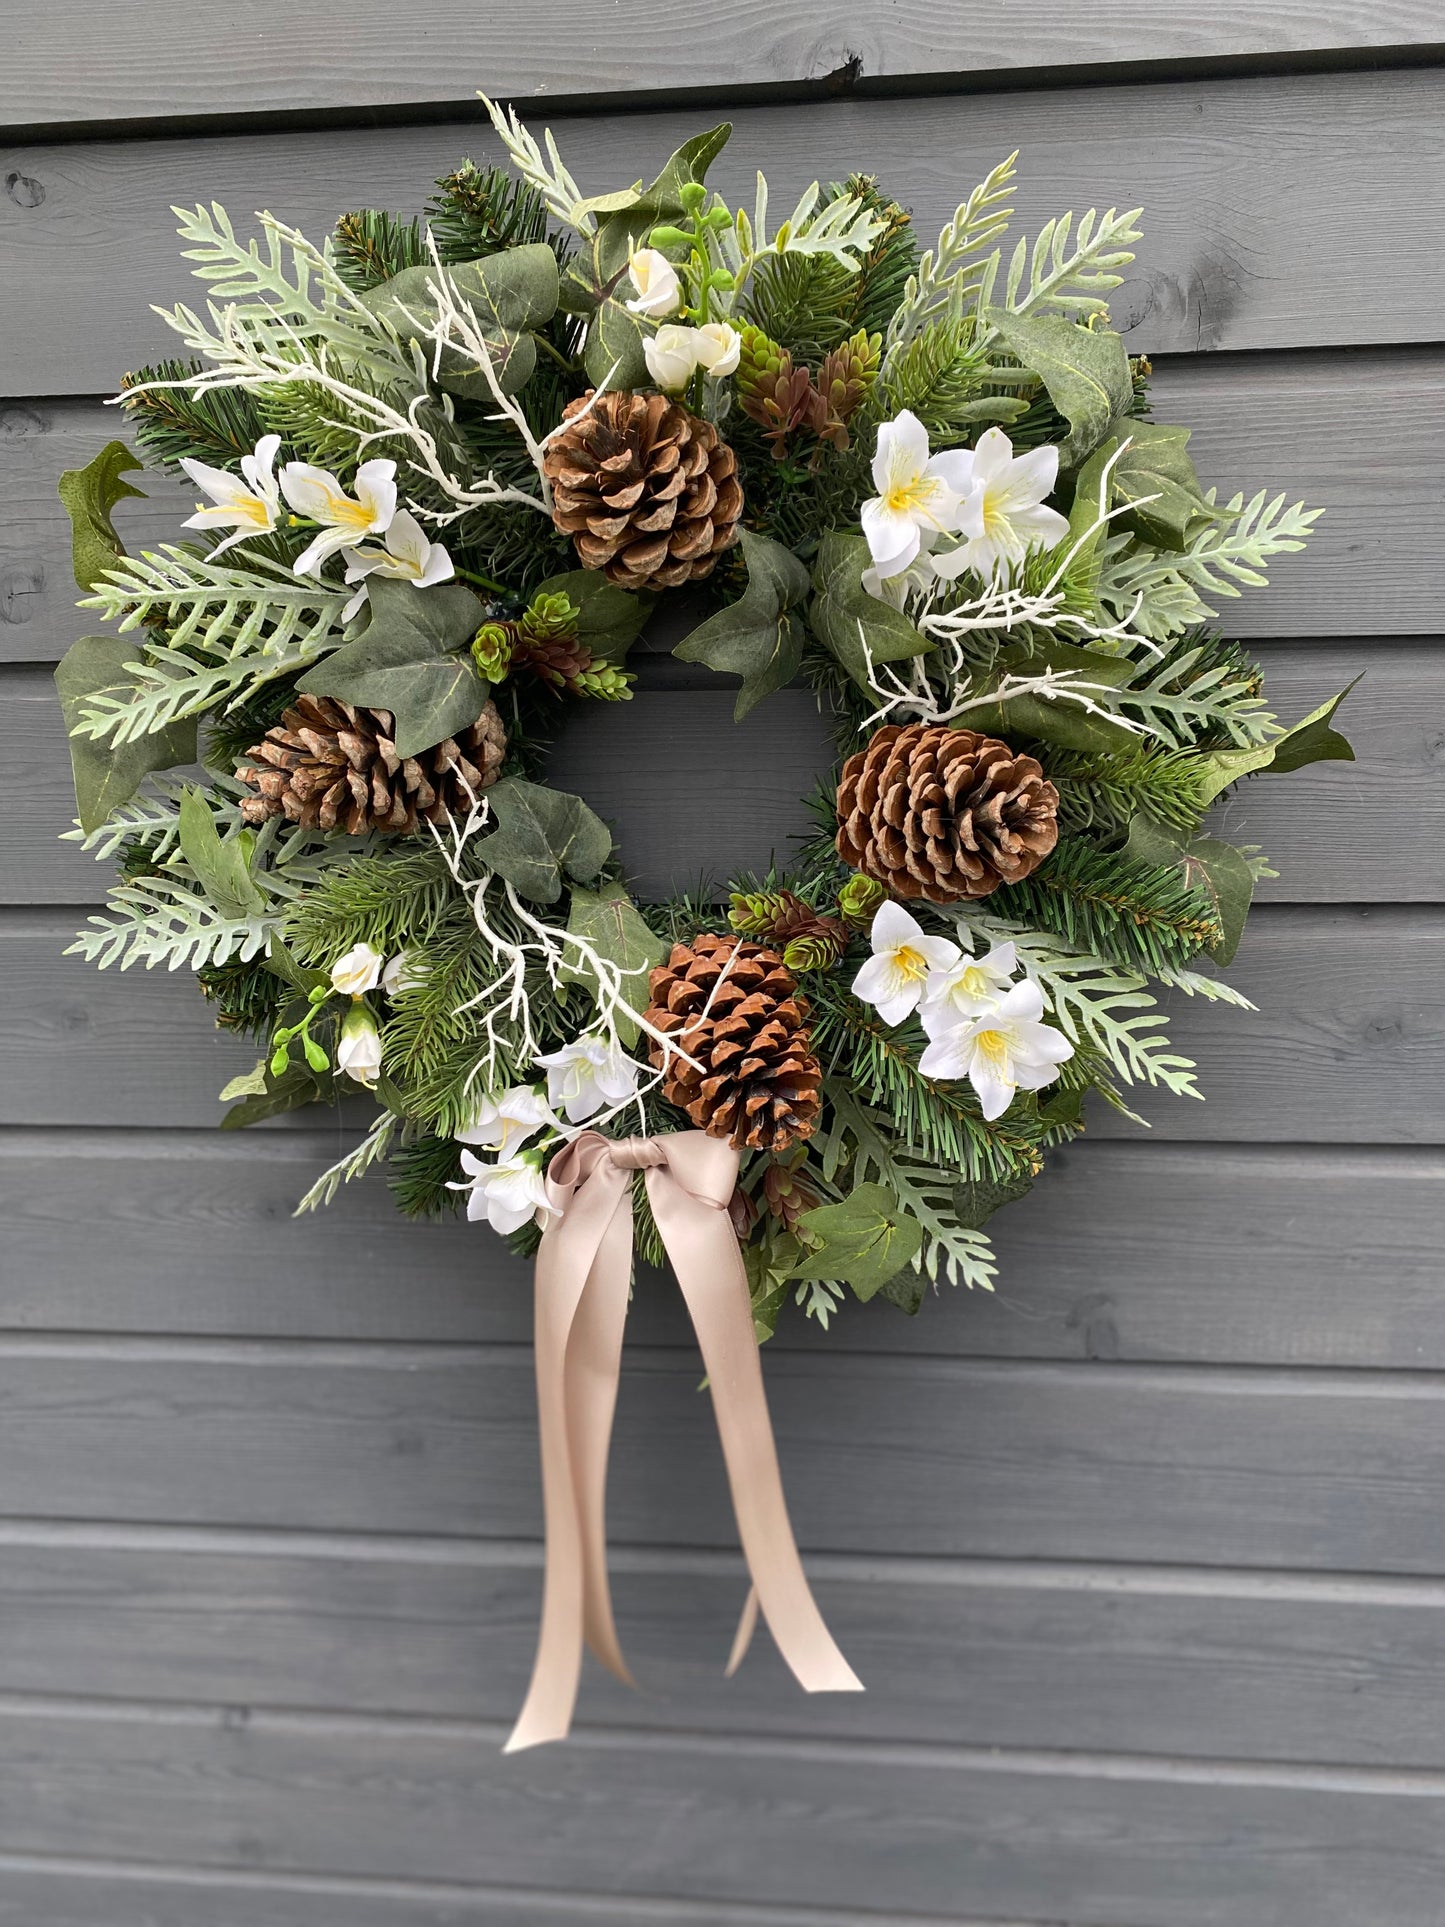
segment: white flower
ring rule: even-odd
[[[648,372],[657,387],[667,393],[678,393],[687,385],[697,365],[696,330],[675,324],[663,324],[653,336],[643,338],[643,351]]]
[[[966,449],[931,455],[927,431],[912,411],[903,410],[894,421],[881,425],[871,472],[879,494],[862,504],[861,523],[880,580],[905,571],[925,546],[923,537],[957,530],[964,499],[972,483],[974,455]]]
[[[397,509],[384,535],[384,549],[363,546],[351,550],[346,558],[345,580],[363,584],[343,610],[343,620],[349,621],[367,599],[368,588],[365,578],[373,574],[390,579],[409,580],[419,589],[453,578],[453,563],[444,545],[433,543],[407,510]]]
[[[675,266],[659,251],[648,247],[633,252],[629,261],[629,275],[638,297],[626,303],[627,309],[633,313],[655,318],[674,313],[681,304],[682,297],[680,281]]]
[[[965,955],[947,969],[929,974],[920,1008],[922,1026],[931,1039],[944,1037],[959,1027],[996,1009],[1010,987],[1017,963],[1014,943],[1007,942],[993,946],[983,959]]]
[[[1055,1081],[1058,1065],[1073,1056],[1073,1047],[1060,1032],[1042,1022],[1043,1000],[1038,984],[1025,980],[1010,988],[994,1009],[930,1042],[918,1064],[923,1075],[937,1079],[968,1078],[979,1098],[984,1118],[993,1121],[1006,1111],[1017,1089],[1038,1090]]]
[[[507,1090],[496,1098],[483,1096],[466,1128],[455,1132],[456,1141],[497,1151],[503,1160],[514,1153],[542,1128],[555,1126],[556,1121],[540,1090],[520,1084]]]
[[[211,560],[248,537],[266,533],[275,528],[280,503],[279,488],[273,465],[280,446],[280,435],[262,436],[253,453],[240,457],[240,467],[244,482],[229,473],[192,458],[182,458],[180,466],[211,500],[212,507],[202,507],[182,525],[188,528],[231,527],[234,531],[211,552]]]
[[[1066,517],[1043,505],[1056,483],[1060,451],[1054,447],[1038,447],[1015,458],[1009,437],[1000,429],[992,426],[980,437],[973,454],[973,488],[966,501],[959,528],[965,540],[948,554],[932,558],[936,574],[951,581],[967,569],[990,578],[1002,562],[1020,562],[1033,547],[1057,545],[1069,528]]]
[[[616,1043],[597,1035],[581,1037],[557,1052],[536,1058],[537,1067],[546,1070],[548,1079],[548,1099],[553,1109],[562,1109],[569,1123],[581,1123],[606,1106],[622,1103],[636,1091],[639,1066]]]
[[[928,588],[936,578],[929,552],[937,538],[931,530],[922,530],[920,534],[920,552],[903,571],[882,578],[877,567],[871,566],[862,571],[861,585],[866,593],[901,611],[905,610],[911,596]]]
[[[396,511],[395,461],[376,458],[359,466],[354,483],[355,497],[348,497],[336,477],[326,470],[306,463],[290,462],[281,470],[280,487],[291,507],[298,514],[323,525],[320,532],[294,564],[296,574],[319,574],[324,561],[339,550],[357,547],[367,535],[385,533]]]
[[[369,1088],[375,1085],[380,1071],[382,1059],[381,1039],[374,1016],[364,1003],[356,1002],[350,1008],[343,1023],[337,1054],[337,1067],[352,1079]]]
[[[556,1215],[547,1199],[539,1152],[526,1153],[497,1163],[488,1163],[465,1151],[461,1153],[461,1166],[471,1181],[467,1215],[472,1222],[485,1218],[495,1231],[504,1234],[516,1231],[538,1215]]]
[[[331,969],[332,989],[339,994],[359,996],[376,987],[380,980],[384,958],[368,944],[363,942],[357,944],[334,963]]]
[[[694,330],[694,349],[695,363],[716,379],[735,372],[739,364],[741,348],[741,334],[726,322],[710,322]]]
[[[418,951],[403,950],[388,960],[382,970],[380,980],[381,986],[387,996],[393,998],[405,992],[419,988],[426,978],[428,968],[424,954]]]
[[[961,956],[957,945],[946,939],[927,935],[911,914],[892,900],[884,902],[875,916],[869,933],[874,955],[864,964],[853,981],[852,990],[859,999],[874,1006],[887,1024],[898,1024],[918,1006],[931,970],[946,970]]]

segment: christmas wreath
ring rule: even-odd
[[[1104,306],[1137,241],[1136,212],[1065,216],[1007,245],[1014,157],[994,169],[923,252],[907,211],[867,174],[807,192],[778,220],[762,176],[746,210],[704,184],[729,127],[688,140],[652,182],[590,196],[510,112],[489,108],[512,171],[466,164],[440,182],[422,220],[370,210],[345,215],[322,246],[263,213],[260,241],[239,238],[220,206],[182,212],[180,231],[208,299],[165,314],[188,355],[127,376],[117,401],[147,461],[185,471],[201,497],[189,541],[127,556],[111,520],[141,462],[119,441],[63,480],[83,601],[112,627],[75,643],[59,667],[84,847],[119,862],[119,879],[74,948],[99,965],[191,967],[221,1026],[263,1041],[256,1070],[227,1086],[226,1129],[365,1089],[378,1115],[301,1208],[383,1162],[402,1211],[423,1217],[465,1206],[528,1251],[557,1207],[545,1171],[571,1140],[700,1131],[740,1154],[730,1208],[761,1337],[791,1299],[825,1323],[846,1291],[916,1309],[931,1282],[989,1284],[988,1214],[1029,1189],[1049,1149],[1081,1130],[1089,1094],[1126,1112],[1140,1084],[1195,1096],[1194,1067],[1168,1044],[1157,989],[1249,1006],[1223,979],[1266,859],[1202,829],[1209,807],[1241,779],[1351,753],[1331,724],[1337,697],[1288,730],[1269,713],[1260,669],[1213,625],[1218,602],[1265,583],[1268,558],[1303,545],[1316,514],[1265,492],[1221,501],[1195,475],[1185,429],[1152,419],[1147,359],[1129,356]],[[547,746],[569,705],[629,698],[628,652],[661,597],[686,592],[699,617],[675,654],[739,679],[737,715],[803,677],[838,728],[839,767],[816,794],[817,833],[772,872],[666,902],[635,903],[609,830],[583,799],[547,784]],[[646,1186],[633,1182],[639,1251],[662,1257]]]

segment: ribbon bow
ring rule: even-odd
[[[623,1682],[634,1684],[618,1643],[607,1577],[604,1510],[607,1455],[617,1395],[632,1258],[631,1173],[642,1169],[652,1210],[687,1304],[707,1371],[742,1545],[753,1583],[727,1669],[730,1676],[746,1653],[759,1606],[783,1656],[807,1692],[863,1690],[828,1631],[807,1583],[789,1522],[767,1407],[743,1261],[726,1209],[737,1180],[739,1154],[724,1141],[692,1131],[618,1141],[585,1131],[553,1157],[546,1176],[550,1215],[536,1260],[535,1347],[546,1538],[544,1595],[537,1653],[528,1695],[505,1750],[510,1752],[567,1736],[579,1682],[583,1643]]]

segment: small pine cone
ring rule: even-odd
[[[839,782],[837,850],[843,861],[900,897],[945,902],[982,898],[1029,875],[1056,845],[1058,794],[1037,761],[998,740],[968,730],[921,724],[880,727],[862,750],[846,760]]]
[[[572,690],[593,665],[591,650],[574,636],[529,637],[523,627],[513,643],[512,670],[527,668],[556,690]]]
[[[840,919],[816,911],[793,892],[785,889],[732,897],[729,921],[734,929],[770,941],[782,951],[785,967],[794,972],[832,968],[843,954],[850,934]]]
[[[768,1164],[763,1175],[763,1195],[769,1213],[778,1220],[788,1234],[795,1232],[800,1217],[819,1203],[819,1198],[796,1174],[806,1154],[800,1147],[788,1157]]]
[[[664,1070],[663,1095],[707,1134],[726,1139],[734,1146],[782,1152],[813,1133],[818,1123],[822,1069],[810,1051],[803,1006],[795,999],[796,983],[775,951],[739,938],[703,933],[688,943],[675,944],[666,963],[651,971],[647,1023],[673,1040],[700,1068],[651,1045],[653,1066]]]
[[[825,357],[815,378],[822,405],[824,420],[818,431],[820,438],[828,442],[841,453],[847,450],[850,440],[848,424],[872,388],[880,364],[882,336],[861,330]]]
[[[572,537],[580,562],[629,590],[670,588],[711,574],[720,555],[738,543],[743,499],[734,452],[711,425],[666,396],[621,392],[582,396],[567,405],[563,428],[548,445],[543,465],[552,489],[555,526]]]
[[[416,834],[420,821],[443,822],[450,813],[466,817],[470,799],[500,778],[507,740],[499,712],[489,700],[471,728],[408,759],[395,752],[391,713],[353,706],[332,698],[303,695],[247,754],[251,762],[235,771],[239,780],[257,793],[241,802],[242,817],[252,825],[280,816],[305,827],[348,834]]]

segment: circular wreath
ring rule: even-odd
[[[1267,709],[1261,670],[1211,625],[1217,600],[1263,584],[1269,556],[1302,547],[1316,513],[1263,493],[1220,501],[1197,480],[1185,429],[1152,420],[1147,359],[1129,356],[1103,304],[1132,256],[1137,213],[1067,216],[1008,246],[1012,159],[994,169],[922,254],[908,212],[867,175],[808,191],[780,221],[762,182],[746,211],[703,184],[729,127],[688,140],[650,186],[584,197],[551,142],[491,108],[514,172],[466,164],[440,182],[423,220],[369,210],[346,215],[322,248],[267,214],[260,246],[202,205],[180,227],[208,300],[167,315],[191,356],[128,375],[118,400],[145,456],[195,484],[197,540],[127,557],[110,520],[139,462],[119,441],[63,480],[84,602],[116,627],[76,643],[59,667],[84,845],[121,863],[109,906],[74,946],[98,964],[191,966],[222,1027],[265,1041],[257,1069],[227,1086],[226,1129],[365,1087],[381,1108],[359,1145],[306,1194],[304,1209],[382,1161],[403,1212],[469,1211],[529,1250],[548,1207],[542,1173],[555,1147],[584,1127],[616,1136],[696,1128],[742,1151],[733,1211],[762,1336],[792,1298],[825,1323],[846,1289],[916,1310],[929,1282],[990,1283],[986,1217],[1030,1188],[1048,1149],[1081,1130],[1089,1093],[1126,1112],[1134,1084],[1194,1095],[1193,1065],[1170,1048],[1152,986],[1246,1005],[1223,980],[1265,859],[1200,830],[1209,807],[1242,777],[1351,753],[1330,723],[1338,697],[1286,732]],[[608,828],[583,800],[546,783],[546,748],[568,706],[629,698],[628,652],[660,597],[684,591],[703,607],[676,655],[740,679],[737,715],[803,676],[838,727],[840,766],[816,794],[817,832],[783,868],[665,903],[634,903]],[[661,1256],[639,1185],[640,1251]]]

